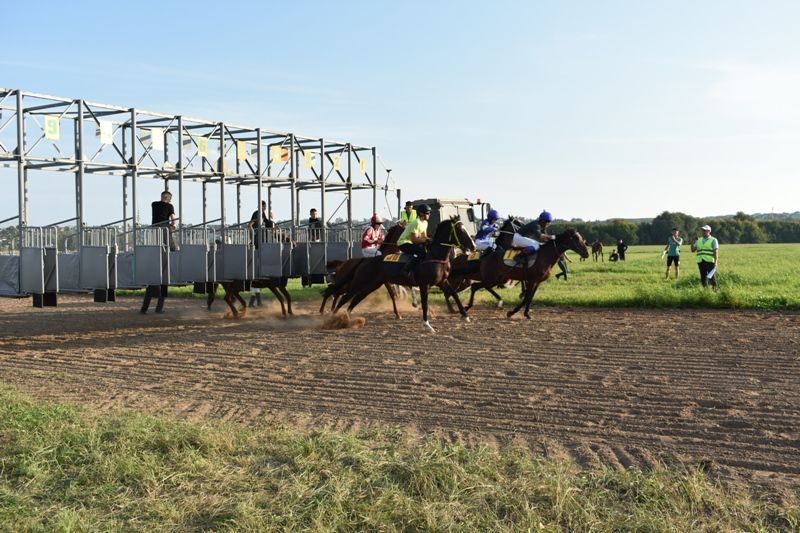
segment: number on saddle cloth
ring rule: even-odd
[[[503,255],[504,264],[509,267],[521,267],[527,265],[528,268],[532,267],[535,262],[537,255],[536,251],[531,247],[526,248],[506,250]]]

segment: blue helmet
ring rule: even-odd
[[[552,222],[553,218],[552,214],[549,212],[545,210],[543,210],[540,214],[538,218],[538,221],[544,223],[544,222],[548,223]]]
[[[491,209],[487,214],[487,219],[492,219],[496,220],[500,218],[498,211],[494,209]]]

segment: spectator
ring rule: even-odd
[[[718,288],[716,274],[718,265],[719,247],[718,240],[711,236],[711,228],[708,224],[701,227],[702,237],[694,241],[691,246],[692,251],[696,252],[701,281],[703,287],[707,287],[709,281],[715,291]]]
[[[174,207],[171,203],[172,195],[168,190],[161,193],[161,201],[151,202],[152,212],[151,225],[155,227],[162,227],[165,234],[165,241],[168,245],[171,252],[177,249],[172,233],[176,230],[175,221],[175,214]],[[157,302],[155,310],[157,314],[163,313],[164,303],[168,290],[168,285],[148,285],[145,290],[145,294],[140,312],[142,314],[146,314],[153,297],[157,297]]]
[[[406,201],[404,210],[401,212],[400,217],[399,225],[404,228],[411,222],[417,219],[417,213],[413,206],[412,201]]]
[[[679,279],[680,247],[683,243],[683,239],[679,236],[681,231],[677,228],[673,228],[663,252],[667,253],[667,264],[666,268],[665,279],[669,279],[670,266],[674,264],[675,268],[675,280]]]
[[[625,261],[625,253],[628,248],[627,244],[625,243],[623,239],[619,239],[617,245],[617,253],[620,261]]]

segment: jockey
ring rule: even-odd
[[[384,239],[384,236],[382,230],[383,219],[376,213],[374,213],[370,221],[370,226],[363,231],[361,244],[362,248],[362,255],[365,257],[373,257],[381,255],[379,249]]]
[[[545,233],[546,229],[553,219],[553,215],[544,209],[540,214],[537,220],[538,228],[534,228],[534,223],[527,224],[514,234],[512,240],[512,246],[515,248],[521,248],[525,249],[527,253],[534,253],[538,251],[541,242],[547,242],[555,239],[555,236],[549,235]],[[531,237],[524,236],[522,233],[532,234]]]
[[[408,223],[398,240],[398,244],[402,252],[410,254],[417,257],[421,257],[425,255],[425,245],[428,239],[427,234],[428,219],[431,211],[430,207],[426,204],[416,205],[417,218]]]
[[[494,240],[493,235],[499,228],[498,224],[499,214],[497,210],[491,209],[487,214],[487,218],[482,221],[475,237],[476,250],[483,251],[489,249],[494,248]]]

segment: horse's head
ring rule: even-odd
[[[566,251],[571,250],[578,254],[581,257],[585,259],[589,257],[589,252],[585,241],[578,231],[575,229],[569,229],[557,235],[555,242],[559,250]]]
[[[508,217],[501,226],[499,230],[499,235],[496,240],[496,244],[504,248],[510,248],[513,235],[522,226],[522,222],[518,219],[510,215]]]
[[[438,226],[433,239],[434,243],[438,244],[442,244],[459,248],[463,251],[467,252],[474,251],[476,248],[474,241],[462,223],[459,216],[453,216],[448,219],[442,221]]]

